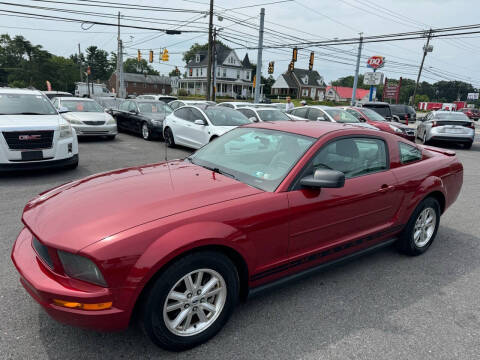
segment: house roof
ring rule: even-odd
[[[223,64],[225,60],[228,56],[233,50],[220,43],[216,43],[215,45],[217,56],[217,65]],[[201,51],[197,53],[200,55],[200,62],[196,62],[196,58],[195,57],[187,63],[186,67],[203,67],[208,65],[208,51]],[[247,53],[242,63],[244,68],[252,68],[252,65],[249,60]],[[239,67],[234,65],[228,65],[234,67]]]
[[[244,58],[242,62],[244,68],[251,68],[253,67],[249,59],[248,53],[246,53]]]
[[[325,85],[323,79],[316,70],[310,70],[294,68],[293,73],[295,75],[302,85],[318,87],[324,87]],[[302,80],[302,79],[306,77],[304,76],[308,76],[308,80],[306,85]]]
[[[352,98],[353,88],[348,87],[334,86],[328,86],[326,89],[327,93],[332,87],[334,89],[340,98],[350,99]],[[356,94],[356,100],[360,100],[364,97],[369,94],[369,90],[358,88],[357,87]]]
[[[145,76],[144,74],[129,73],[125,73],[123,74],[124,78],[124,81],[129,82],[147,83],[150,84],[170,84],[171,82],[170,78],[167,76],[153,75],[149,75]]]

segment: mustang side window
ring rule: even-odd
[[[313,159],[313,171],[319,168],[324,168],[337,170],[343,172],[346,178],[350,178],[380,171],[386,170],[388,167],[387,155],[385,142],[379,139],[365,138],[346,138],[332,142],[321,149]]]
[[[400,162],[403,164],[405,164],[417,161],[422,159],[422,154],[420,150],[416,147],[402,142],[399,142]]]

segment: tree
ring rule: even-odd
[[[136,58],[129,58],[124,62],[123,67],[123,69],[125,73],[131,73],[144,74],[144,70],[146,71],[148,75],[159,75],[159,72],[154,69],[149,65],[145,59],[141,59],[140,63]]]
[[[101,80],[108,80],[115,68],[112,68],[110,63],[108,59],[108,53],[104,50],[102,50],[95,46],[91,46],[86,49],[86,60],[87,64],[91,69],[91,78],[92,80],[96,79]]]
[[[183,62],[184,60],[186,64],[187,63],[194,58],[197,53],[200,53],[207,54],[208,50],[208,43],[206,44],[201,45],[197,43],[196,43],[191,46],[189,50],[183,54]],[[221,42],[221,41],[217,40],[216,43],[228,49],[232,49],[230,47]]]
[[[354,76],[347,76],[338,79],[334,81],[332,81],[332,85],[337,86],[348,87],[353,88],[354,80]],[[368,85],[364,85],[363,82],[364,76],[361,74],[359,74],[358,79],[358,83],[357,87],[360,88],[364,89],[368,89],[371,87]]]

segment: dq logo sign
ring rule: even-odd
[[[370,68],[377,69],[383,67],[385,62],[385,58],[381,56],[371,56],[367,61],[367,66]]]

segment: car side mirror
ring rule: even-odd
[[[61,106],[58,110],[59,113],[61,114],[69,112],[69,109],[67,107]]]
[[[137,114],[137,111],[133,109],[128,111],[131,113],[136,114]]]
[[[345,180],[345,174],[339,171],[330,169],[317,169],[313,175],[306,176],[300,180],[300,184],[305,187],[312,188],[340,188],[344,186]]]
[[[206,124],[206,122],[204,120],[198,119],[194,121],[194,124],[199,125],[205,126]]]
[[[367,122],[367,119],[364,117],[360,117],[359,120],[361,122]]]
[[[248,119],[252,122],[258,122],[259,120],[255,117],[251,117]]]
[[[325,118],[322,116],[318,117],[317,116],[317,121],[325,121]]]

